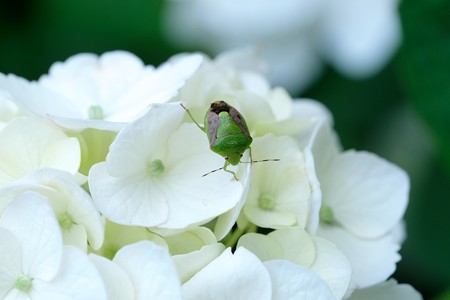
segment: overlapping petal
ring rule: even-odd
[[[272,260],[263,263],[269,272],[273,290],[271,299],[275,300],[292,299],[329,300],[336,299],[325,282],[318,277],[315,273],[301,266],[285,260]]]
[[[59,267],[61,263],[63,254],[63,248],[62,235],[55,217],[53,210],[45,198],[33,192],[27,192],[18,197],[6,207],[0,219],[0,226],[10,231],[21,244],[21,248],[22,272],[28,276],[46,281],[53,279],[59,271]]]
[[[136,299],[181,299],[181,287],[175,266],[166,249],[151,242],[147,241],[143,241],[122,248],[116,255],[113,261],[125,270],[129,277],[135,289]]]
[[[55,63],[50,69],[49,74],[41,77],[38,83],[23,84],[26,94],[17,95],[14,99],[19,106],[30,113],[44,118],[48,117],[61,126],[73,130],[81,130],[87,128],[118,131],[125,123],[130,122],[145,113],[150,104],[165,102],[169,100],[200,65],[202,61],[201,55],[195,54],[175,57],[159,67],[145,66],[141,60],[129,52],[121,51],[106,52],[99,57],[93,54],[86,53],[75,55],[63,63]]]
[[[222,254],[206,266],[187,282],[183,285],[182,290],[184,299],[231,299],[243,300],[246,299],[271,299],[272,290],[271,286],[269,273],[255,255],[244,248],[240,247],[232,254],[230,248],[226,249]],[[205,282],[209,283],[205,287]]]
[[[54,169],[41,169],[13,183],[1,190],[0,203],[0,213],[7,204],[17,196],[28,191],[33,191],[47,198],[53,209],[62,230],[65,243],[76,246],[86,251],[88,243],[93,249],[97,249],[102,245],[104,237],[104,223],[89,194],[75,182],[76,178],[69,173]]]
[[[365,152],[345,151],[334,158],[328,166],[326,174],[320,178],[324,200],[327,205],[332,208],[336,221],[354,234],[360,237],[375,238],[383,235],[390,231],[402,218],[408,202],[409,186],[409,179],[406,173],[398,167],[373,154]]]
[[[0,133],[0,138],[1,142],[0,147],[0,186],[10,183],[27,175],[38,169],[46,167],[54,168],[66,171],[72,174],[77,173],[80,163],[80,147],[77,139],[69,137],[60,129],[45,122],[29,117],[21,117],[11,121]]]
[[[352,283],[361,288],[376,284],[389,278],[396,269],[396,263],[401,259],[398,253],[400,246],[393,236],[389,234],[375,239],[365,239],[356,237],[347,231],[334,226],[320,226],[317,234],[334,243],[347,258],[351,265],[352,269]]]

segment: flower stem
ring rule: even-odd
[[[249,223],[248,224],[245,228],[242,229],[238,227],[227,237],[224,243],[226,247],[230,247],[234,248],[236,245],[240,237],[246,233],[256,232],[257,231],[257,227],[255,224]]]

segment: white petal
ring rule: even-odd
[[[165,239],[172,255],[176,254],[180,254],[189,253],[198,250],[204,246],[210,244],[214,244],[217,242],[215,237],[213,233],[208,228],[204,227],[194,227],[182,232],[183,233],[167,236],[166,235]]]
[[[67,138],[56,141],[49,146],[46,153],[43,159],[42,165],[46,167],[69,171],[71,173],[75,174],[78,170],[80,165],[81,159],[80,145],[78,139],[74,138]]]
[[[182,286],[184,299],[215,299],[213,300],[228,299],[244,300],[251,299],[271,299],[271,293],[270,278],[267,271],[257,257],[244,248],[240,247],[232,255],[230,247],[226,250],[217,258],[196,274],[193,278]]]
[[[68,172],[74,174],[78,171],[80,160],[80,151],[78,141],[74,138],[70,138],[65,135],[63,131],[44,122],[30,117],[23,117],[12,120],[0,133],[0,138],[3,142],[0,145],[0,157],[2,158],[0,162],[0,185],[22,177],[40,168],[47,167],[51,167],[67,171]]]
[[[0,72],[0,130],[10,121],[21,114],[21,112],[17,106],[14,102],[13,95],[11,95],[12,91],[8,90],[11,88],[10,80],[14,80],[14,78],[10,76],[6,76]]]
[[[118,135],[110,147],[110,151],[106,159],[107,163],[108,173],[113,176],[119,177],[123,177],[134,174],[138,172],[144,172],[149,159],[164,159],[167,151],[166,146],[167,140],[171,135],[180,125],[185,114],[185,112],[178,103],[153,105],[146,115],[125,127]]]
[[[63,246],[62,235],[52,208],[46,199],[36,193],[28,192],[21,195],[15,199],[6,207],[0,220],[0,226],[9,230],[22,243],[23,270],[25,274],[31,277],[46,280],[52,279],[58,271],[62,256]]]
[[[210,220],[219,215],[226,212],[235,207],[241,198],[243,191],[245,182],[241,177],[239,181],[234,180],[232,175],[223,171],[216,172],[204,177],[201,176],[216,167],[223,165],[223,158],[209,150],[209,147],[204,144],[197,142],[199,138],[205,139],[205,135],[197,136],[194,133],[201,134],[191,123],[190,126],[183,126],[172,138],[177,144],[171,144],[171,148],[181,151],[183,146],[193,140],[200,145],[196,146],[190,145],[192,151],[196,151],[195,154],[184,153],[180,155],[183,160],[176,163],[167,175],[166,187],[164,187],[164,192],[170,199],[168,202],[170,212],[169,217],[166,222],[160,225],[160,227],[167,228],[182,228],[194,224],[200,224]],[[168,159],[175,162],[175,159]]]
[[[318,251],[314,246],[313,241],[307,232],[300,228],[289,228],[285,229],[282,229],[271,232],[268,236],[276,240],[283,250],[283,258],[303,266],[307,267],[312,263],[314,259],[320,253],[314,253]]]
[[[271,67],[268,76],[272,86],[281,86],[285,88],[292,94],[299,94],[306,88],[313,83],[316,78],[321,74],[323,68],[321,58],[312,44],[309,37],[298,31],[295,36],[286,36],[281,40],[277,36],[276,40],[272,40],[267,42],[263,42],[265,47],[264,57],[269,63]],[[297,1],[305,3],[311,1]],[[324,2],[322,1],[313,1],[316,2]]]
[[[0,298],[3,300],[5,296],[13,287],[17,278],[22,275],[23,270],[22,265],[22,257],[21,246],[19,242],[15,236],[10,232],[6,229],[0,227]]]
[[[309,269],[314,272],[327,283],[336,299],[342,299],[348,289],[350,283],[352,272],[351,266],[347,258],[330,242],[324,239],[317,237],[313,238],[317,253],[314,263]]]
[[[421,300],[424,298],[413,287],[407,284],[399,284],[394,280],[391,279],[385,282],[363,289],[354,291],[349,300],[383,300],[387,299],[404,300]]]
[[[147,181],[146,178],[124,177],[119,178],[110,176],[107,172],[107,167],[105,162],[92,166],[89,173],[89,184],[92,196],[95,203],[99,210],[110,220],[117,223],[127,225],[155,226],[164,222],[168,217],[167,198],[161,193],[152,190]],[[158,201],[149,201],[153,196]]]
[[[346,151],[335,158],[328,167],[328,170],[321,180],[324,203],[332,208],[336,220],[350,231],[359,236],[369,238],[381,236],[391,230],[402,218],[408,202],[409,184],[409,179],[406,173],[398,167],[373,154],[365,152]]]
[[[5,298],[2,299],[5,300],[30,300],[30,297],[28,293],[25,293],[17,289],[12,289]],[[48,298],[37,298],[38,300],[42,299],[43,300]],[[60,300],[70,300],[65,298],[63,299]],[[56,300],[55,298],[54,300]]]
[[[180,278],[182,283],[184,283],[190,279],[198,272],[216,258],[224,251],[225,247],[223,244],[217,243],[216,244],[206,245],[199,250],[184,254],[176,255],[173,256],[173,259],[177,267]]]
[[[338,136],[332,127],[329,119],[319,115],[319,116],[313,118],[314,121],[309,132],[305,132],[304,136],[299,136],[300,144],[307,149],[308,149],[313,156],[314,161],[315,171],[320,180],[328,170],[330,164],[335,157],[337,155],[342,151]],[[300,109],[302,106],[299,106]]]
[[[168,101],[200,65],[202,58],[199,54],[180,56],[173,59],[156,69],[151,66],[144,66],[141,60],[132,54],[124,51],[114,51],[105,53],[99,57],[91,54],[79,54],[72,57],[63,63],[57,63],[53,65],[48,76],[43,76],[39,82],[54,93],[53,101],[67,103],[76,113],[68,113],[64,110],[51,110],[47,112],[53,120],[62,126],[79,130],[86,127],[110,130],[118,130],[124,123],[133,121],[146,112],[149,104]],[[104,121],[90,120],[89,109],[93,106],[101,107]],[[31,107],[34,103],[26,103]]]
[[[60,103],[51,101],[55,98],[55,94],[48,90],[40,86],[34,82],[30,82],[24,78],[11,74],[5,76],[1,73],[0,78],[0,89],[6,94],[8,99],[10,100],[27,113],[34,115],[46,116],[46,112],[52,111],[54,110],[65,111],[69,113],[74,111],[72,107],[66,107]]]
[[[301,228],[288,228],[286,229],[279,229],[274,231],[267,235],[252,233],[246,234],[241,237],[238,243],[238,246],[242,246],[251,251],[263,261],[278,259],[285,259],[308,268],[313,262],[316,255],[316,250],[313,242],[310,236]]]
[[[310,187],[305,169],[303,156],[293,139],[286,137],[278,137],[268,134],[263,137],[255,139],[252,146],[253,160],[268,159],[279,159],[279,161],[255,163],[252,167],[251,179],[248,198],[244,208],[244,212],[249,220],[253,223],[261,227],[278,228],[289,226],[294,226],[305,227],[307,220],[310,192]],[[262,196],[267,196],[273,199],[272,208],[268,208],[261,207],[260,200]]]
[[[147,78],[141,80],[133,85],[125,94],[121,96],[118,103],[116,104],[117,108],[116,112],[109,120],[122,122],[131,121],[144,114],[150,104],[167,102],[173,96],[177,94],[179,88],[183,86],[185,82],[198,68],[202,61],[202,56],[198,54],[184,55],[179,54],[157,68],[153,74]]]
[[[65,246],[62,262],[58,274],[52,281],[48,282],[38,281],[33,283],[32,297],[38,299],[50,299],[54,300],[61,299],[86,300],[98,300],[107,299],[106,295],[106,291],[101,277],[94,265],[89,259],[87,255],[77,248],[72,246]]]
[[[120,267],[115,263],[103,257],[94,254],[90,254],[89,257],[92,263],[94,264],[101,276],[107,293],[107,299],[112,300],[131,300],[135,299],[134,288],[130,279],[127,273]]]
[[[401,29],[397,6],[399,1],[395,0],[363,1],[359,0],[346,0],[337,2],[328,1],[318,33],[322,43],[321,48],[324,53],[331,62],[341,71],[351,76],[358,78],[372,74],[377,71],[386,63],[400,43]]]
[[[238,247],[243,247],[249,250],[255,255],[262,261],[264,261],[276,259],[280,259],[284,258],[284,252],[282,247],[278,241],[270,236],[256,233],[247,233],[240,238],[238,242]]]
[[[321,117],[312,123],[309,129],[300,134],[297,138],[303,150],[305,161],[306,172],[311,190],[311,194],[307,227],[308,232],[314,234],[317,228],[319,221],[319,214],[322,203],[322,197],[321,182],[319,182],[321,174],[325,172],[330,161],[339,153],[340,147],[335,134],[332,130],[330,123]]]
[[[272,300],[279,300],[292,299],[331,300],[336,299],[331,292],[325,282],[321,280],[318,276],[311,271],[303,267],[285,260],[273,260],[263,263],[269,272],[272,284]]]
[[[249,175],[251,168],[250,163],[246,166],[248,167],[240,168],[237,174],[238,178],[240,178],[243,186],[243,191],[240,197],[239,201],[235,207],[223,214],[218,217],[216,221],[214,229],[214,233],[218,241],[222,240],[230,231],[236,222],[240,214],[242,208],[246,202],[249,188],[249,184],[251,176]],[[244,154],[244,159],[248,158],[248,154]]]
[[[139,78],[144,72],[144,66],[141,60],[132,54],[124,51],[114,51],[105,53],[99,57],[90,53],[81,53],[68,58],[65,62],[58,62],[53,64],[49,70],[49,74],[41,77],[39,81],[42,85],[58,94],[60,102],[64,100],[67,104],[77,107],[78,118],[83,119],[87,117],[88,109],[91,105],[99,105],[110,111],[114,104],[114,101],[128,86]],[[50,115],[62,117],[71,117],[73,116],[63,114],[59,111],[49,111]],[[154,70],[151,66],[149,71]]]
[[[74,181],[75,177],[57,170],[45,169],[35,173],[32,177],[36,178],[36,182],[53,188],[55,192],[53,196],[58,199],[53,199],[49,197],[52,201],[52,205],[58,200],[66,205],[66,213],[70,215],[74,223],[83,226],[84,229],[87,235],[87,241],[89,241],[89,245],[95,250],[99,248],[102,245],[104,237],[104,223],[97,208],[96,208],[90,195],[80,186]],[[83,244],[87,244],[85,239]]]
[[[346,256],[350,263],[352,268],[352,283],[361,288],[376,284],[387,279],[396,270],[396,264],[400,259],[398,252],[400,248],[399,244],[396,242],[392,236],[388,235],[375,239],[360,239],[340,228],[327,226],[321,226],[316,234],[327,239],[335,244],[342,253]]]
[[[239,70],[251,71],[248,73],[263,73],[267,68],[266,62],[260,57],[260,48],[256,46],[251,45],[239,48],[235,48],[219,53],[214,60],[215,64],[221,67],[226,68],[232,67]],[[265,86],[267,87],[263,88],[266,92],[270,89],[270,86]],[[261,91],[260,87],[257,91]]]
[[[85,227],[81,225],[77,224],[72,224],[70,228],[71,229],[65,230],[63,228],[63,234],[64,244],[66,245],[70,245],[75,246],[79,248],[84,251],[87,251],[87,236]]]
[[[179,278],[174,263],[166,249],[147,241],[143,241],[135,244],[124,247],[117,253],[113,261],[123,268],[129,276],[135,288],[136,294],[136,299],[181,299],[181,293]]]
[[[333,117],[331,113],[327,107],[323,104],[317,101],[310,99],[302,98],[300,99],[294,99],[292,106],[292,112],[293,116],[302,118],[313,121],[324,120],[333,125]]]
[[[68,216],[71,220],[74,228],[69,228],[63,232],[65,242],[77,246],[82,249],[86,249],[88,240],[90,245],[94,249],[98,249],[103,242],[104,234],[104,226],[103,221],[89,194],[76,182],[77,178],[69,173],[54,169],[50,169],[44,168],[32,173],[32,174],[17,181],[2,190],[2,197],[0,197],[0,213],[4,206],[15,197],[26,191],[33,191],[47,197],[58,219]]]

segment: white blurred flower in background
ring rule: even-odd
[[[400,22],[397,10],[398,0],[342,0],[338,1],[324,0],[309,1],[305,0],[201,0],[181,1],[167,1],[164,23],[168,38],[175,44],[191,49],[202,48],[215,54],[233,48],[251,45],[260,46],[261,54],[268,63],[268,76],[272,84],[285,87],[292,93],[297,93],[303,90],[317,78],[320,73],[324,62],[331,64],[342,73],[353,78],[363,78],[374,74],[386,64],[400,44],[401,36]]]

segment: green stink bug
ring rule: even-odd
[[[239,111],[224,101],[214,101],[206,113],[204,120],[204,127],[201,126],[193,117],[188,109],[183,104],[179,103],[195,124],[203,131],[207,134],[211,150],[225,158],[225,162],[223,167],[211,171],[203,175],[204,176],[219,170],[223,170],[232,174],[237,181],[235,172],[226,169],[230,164],[234,166],[240,163],[240,160],[246,150],[249,149],[250,163],[266,161],[279,161],[279,159],[268,159],[257,161],[252,161],[251,146],[252,140],[245,120],[239,112]]]

